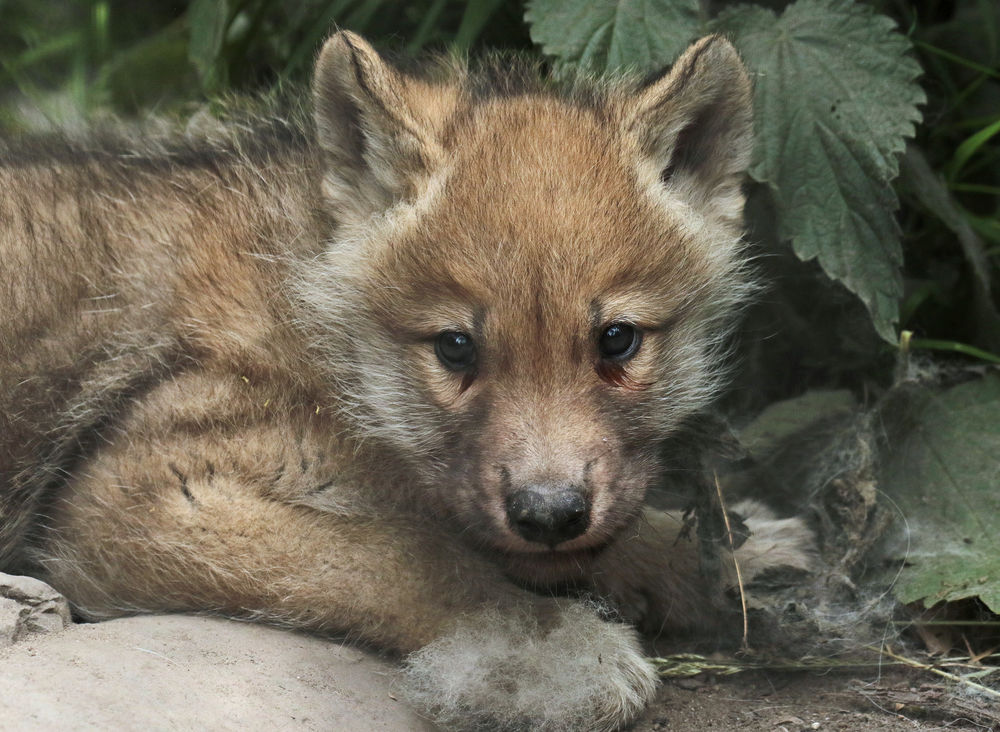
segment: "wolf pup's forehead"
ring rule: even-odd
[[[642,187],[671,207],[670,194],[705,217],[738,228],[741,177],[749,161],[751,133],[750,81],[731,44],[719,37],[707,37],[687,51],[668,73],[639,89],[632,82],[606,86],[590,94],[582,93],[580,84],[564,93],[550,84],[533,85],[487,73],[480,76],[459,67],[434,82],[400,74],[358,36],[344,32],[330,40],[319,58],[314,83],[314,103],[319,143],[329,162],[324,190],[331,206],[341,219],[358,221],[402,201],[417,198],[432,178],[452,165],[454,152],[465,144],[499,153],[522,133],[523,139],[571,156],[574,145],[592,143],[616,148],[613,153],[634,170]],[[584,151],[584,166],[601,163],[592,149]],[[552,158],[523,163],[553,163]]]

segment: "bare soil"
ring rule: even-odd
[[[964,699],[951,689],[929,681],[924,672],[895,670],[867,675],[849,674],[769,673],[757,672],[718,679],[697,678],[666,681],[657,701],[635,728],[635,732],[722,730],[773,730],[777,732],[835,731],[840,732],[948,730],[954,732],[1000,730],[983,717],[992,714],[989,706],[975,700]],[[980,719],[978,724],[955,707],[972,703],[972,716]]]

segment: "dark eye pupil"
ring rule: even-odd
[[[461,332],[453,331],[444,331],[438,337],[435,344],[436,354],[443,365],[452,370],[465,370],[474,365],[476,358],[476,349],[474,343],[469,335]]]
[[[634,354],[638,347],[639,335],[634,327],[626,323],[612,323],[602,332],[599,341],[599,348],[601,356],[605,358],[626,358]]]

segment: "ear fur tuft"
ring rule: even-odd
[[[351,31],[339,31],[327,41],[319,55],[313,81],[314,110],[318,141],[326,157],[326,173],[323,189],[335,215],[346,220],[363,219],[415,194],[419,178],[429,173],[440,150],[434,138],[432,126],[420,116],[412,101],[415,82],[406,78],[382,59],[372,46]]]
[[[752,86],[745,67],[734,47],[722,36],[708,36],[693,44],[667,72],[646,85],[632,102],[625,119],[626,130],[635,137],[644,165],[654,167],[656,182],[679,195],[695,208],[706,212],[724,223],[739,226],[743,204],[741,184],[752,154]]]

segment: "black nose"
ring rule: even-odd
[[[543,543],[552,547],[583,534],[589,525],[589,506],[586,498],[578,489],[533,487],[513,493],[506,501],[507,516],[511,526],[518,535],[529,541]]]

